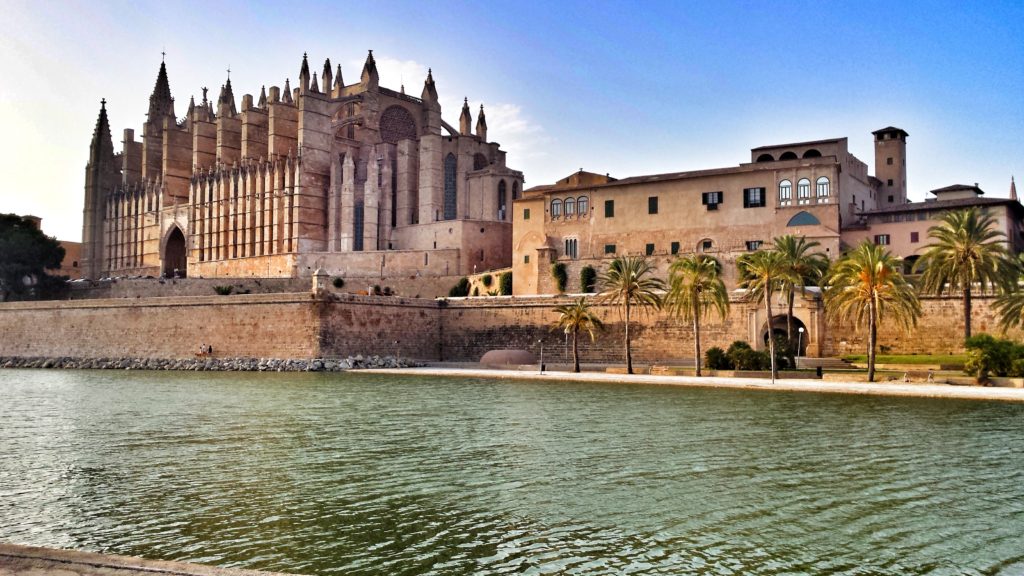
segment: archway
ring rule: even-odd
[[[186,244],[184,235],[179,227],[174,226],[168,235],[164,247],[164,253],[162,259],[162,273],[167,277],[171,278],[176,277],[187,277],[187,257]]]
[[[792,344],[796,352],[795,356],[805,356],[808,345],[810,334],[805,325],[798,317],[792,316]],[[787,320],[788,316],[787,314],[774,315],[771,325],[771,333],[778,339],[786,342],[788,326]],[[769,332],[767,322],[761,327],[761,341],[767,351]]]

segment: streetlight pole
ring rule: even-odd
[[[804,327],[798,327],[798,347],[796,355],[797,359],[801,356],[802,346],[802,337],[805,331]]]
[[[543,374],[544,370],[543,351],[543,340],[539,338],[538,343],[540,346],[540,357],[539,370],[539,374]]]

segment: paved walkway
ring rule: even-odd
[[[0,544],[0,576],[152,576],[156,574],[179,576],[271,576],[279,573],[220,568],[190,563],[147,560],[138,558],[7,544]]]
[[[1024,402],[1024,389],[936,384],[891,382],[869,383],[825,381],[813,379],[777,379],[773,385],[769,379],[651,375],[630,375],[599,372],[585,372],[579,373],[546,371],[542,374],[527,371],[468,368],[423,367],[400,369],[370,369],[363,372],[402,375],[471,377],[526,380],[590,382],[744,389],[749,390],[783,391],[921,397]]]

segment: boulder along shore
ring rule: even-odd
[[[336,372],[363,369],[398,368],[419,367],[424,365],[411,359],[372,355],[358,355],[342,358],[288,359],[260,358],[229,358],[201,357],[182,359],[131,358],[16,357],[0,357],[0,368],[81,369],[155,370],[204,371],[262,371],[285,372]]]

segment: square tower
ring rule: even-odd
[[[881,181],[878,202],[878,208],[883,209],[888,207],[907,203],[906,164],[906,140],[908,133],[902,129],[890,126],[873,132],[875,139],[875,177]]]

